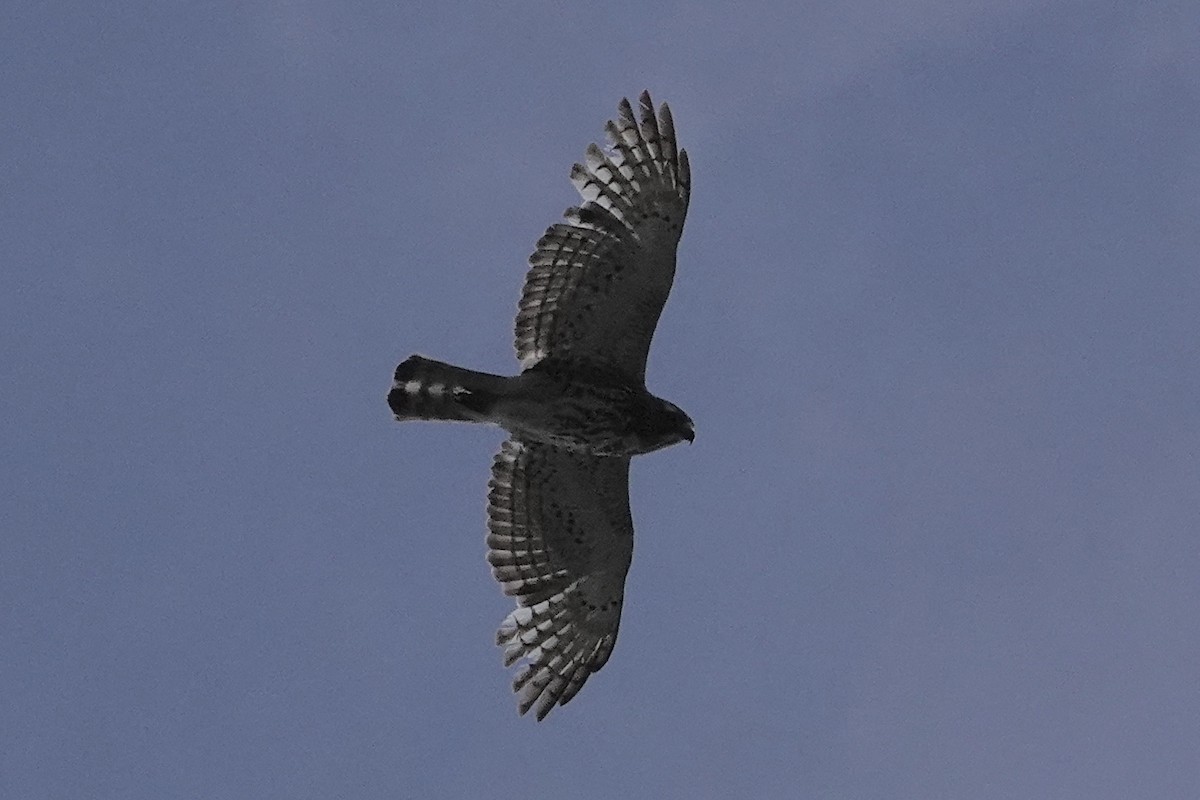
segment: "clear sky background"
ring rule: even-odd
[[[0,797],[85,798],[1190,798],[1200,797],[1200,13],[1195,2],[844,1],[783,3],[426,4],[303,2],[7,3],[0,14]],[[696,419],[697,441],[636,460],[631,491],[638,536],[620,638],[610,664],[542,725],[517,716],[493,632],[509,608],[484,563],[485,489],[498,429],[393,423],[384,400],[394,365],[413,351],[493,372],[515,370],[510,333],[526,259],[538,236],[576,197],[566,175],[622,98],[646,89],[671,104],[695,180],[676,282],[651,353],[648,385]]]

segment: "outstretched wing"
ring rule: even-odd
[[[507,667],[523,659],[525,666],[513,679],[521,715],[536,705],[536,717],[541,721],[556,704],[563,705],[573,698],[590,675],[605,665],[617,638],[626,575],[631,561],[633,533],[628,494],[628,458],[591,456],[538,443],[506,440],[494,461],[489,497],[488,559],[506,594],[517,596],[518,607],[502,622],[497,637]]]
[[[670,109],[663,103],[656,118],[649,93],[640,95],[640,123],[626,98],[620,102],[618,119],[607,123],[608,152],[593,144],[586,150],[586,163],[574,165],[570,177],[585,202],[564,212],[567,221],[550,226],[532,255],[516,322],[516,350],[523,367],[527,368],[548,357],[606,363],[637,379],[643,379],[650,342],[673,281],[677,246],[682,232],[690,194],[690,171],[686,152],[677,148]]]

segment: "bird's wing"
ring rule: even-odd
[[[682,232],[690,195],[690,170],[686,152],[677,148],[670,109],[663,103],[656,117],[649,93],[641,93],[639,120],[626,98],[619,103],[617,120],[606,123],[608,149],[589,145],[584,164],[575,164],[570,175],[584,202],[566,211],[566,221],[550,226],[532,254],[517,318],[515,344],[522,367],[529,368],[545,358],[600,362],[643,380],[650,342],[673,281],[677,246]]]
[[[516,597],[519,606],[502,622],[497,637],[507,667],[521,660],[525,666],[513,679],[521,715],[535,706],[538,720],[573,698],[590,675],[605,664],[617,639],[624,585],[632,554],[633,532],[628,493],[629,458],[601,457],[560,449],[537,442],[506,441],[494,460],[489,496],[488,560],[505,593]]]

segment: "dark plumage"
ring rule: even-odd
[[[606,125],[609,147],[588,146],[584,163],[573,166],[570,177],[583,199],[541,237],[531,258],[516,321],[515,343],[522,371],[512,378],[469,370],[415,355],[398,365],[387,401],[396,420],[431,419],[494,423],[512,434],[495,459],[489,493],[489,562],[498,581],[520,604],[502,623],[498,636],[507,664],[526,663],[514,682],[521,714],[535,706],[538,719],[573,698],[589,675],[605,664],[616,640],[633,537],[628,495],[629,457],[695,438],[691,419],[676,406],[649,393],[643,381],[650,342],[673,281],[676,252],[690,196],[690,171],[686,152],[677,148],[672,117],[665,103],[656,115],[648,93],[643,92],[637,117],[627,99],[620,101],[617,118]]]

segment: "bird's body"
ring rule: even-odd
[[[647,92],[640,96],[640,120],[625,99],[618,105],[618,119],[607,123],[609,150],[590,145],[585,164],[576,164],[570,175],[584,202],[545,232],[532,256],[518,311],[515,341],[521,373],[510,377],[475,371],[414,355],[397,366],[387,401],[396,420],[429,419],[492,423],[508,430],[510,437],[494,460],[489,495],[488,561],[506,593],[517,597],[519,607],[504,620],[497,635],[508,665],[523,660],[527,666],[514,680],[521,714],[536,706],[538,719],[573,698],[586,679],[606,662],[616,639],[633,541],[628,489],[629,458],[694,438],[692,422],[678,407],[651,394],[645,386],[646,355],[674,276],[676,251],[690,196],[690,172],[686,152],[677,149],[671,114],[665,103],[656,115]]]
[[[414,355],[398,366],[388,401],[396,419],[436,419],[483,422],[499,425],[521,440],[535,441],[599,456],[629,456],[647,453],[688,437],[682,434],[676,439],[676,423],[686,419],[677,407],[649,393],[641,384],[600,364],[581,369],[579,364],[562,365],[548,359],[511,378],[468,370]]]

